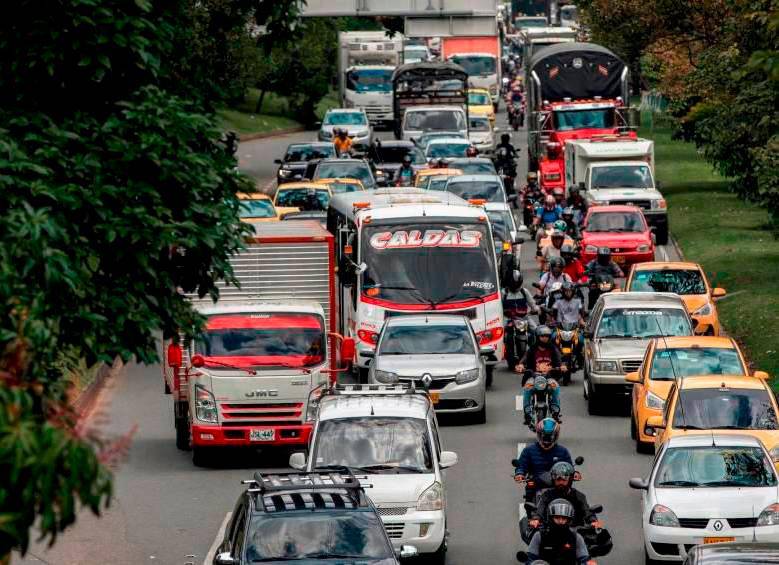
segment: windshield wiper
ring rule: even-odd
[[[726,480],[722,480],[718,481],[713,481],[709,482],[701,483],[701,486],[707,487],[722,486],[730,486],[734,487],[745,486],[754,486],[754,483],[746,481]]]
[[[315,467],[315,470],[340,470],[345,468],[353,472],[356,471],[362,473],[372,473],[371,466],[365,467],[361,467],[346,465],[319,465]]]
[[[426,470],[418,467],[406,466],[402,465],[386,464],[374,464],[363,467],[368,471],[397,470],[401,470],[410,472],[421,473],[427,472]]]
[[[321,552],[323,553],[307,554],[302,556],[302,559],[347,559],[364,560],[367,558],[362,555],[342,554],[338,553],[333,553]]]
[[[694,487],[701,486],[701,484],[697,482],[682,480],[672,480],[670,481],[665,481],[658,484],[658,486],[675,486],[690,487]]]

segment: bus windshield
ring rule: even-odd
[[[360,259],[367,267],[362,276],[362,294],[366,297],[406,304],[427,304],[434,307],[440,304],[484,298],[498,291],[494,247],[486,225],[444,222],[424,224],[419,221],[386,225],[368,225],[363,228]]]
[[[357,70],[351,70],[346,73],[346,89],[359,92],[381,92],[390,93],[392,90],[392,79],[393,69],[361,69]]]

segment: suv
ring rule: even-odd
[[[352,139],[354,149],[365,151],[370,147],[373,141],[373,131],[367,115],[363,109],[330,109],[326,113],[322,121],[318,136],[318,141],[329,142],[333,140],[335,136],[334,131],[336,128],[346,130],[348,134]]]
[[[290,457],[290,467],[311,472],[324,471],[334,466],[346,466],[353,472],[367,475],[372,487],[369,495],[376,505],[393,546],[401,550],[407,542],[435,563],[443,565],[447,548],[444,475],[443,470],[456,464],[458,459],[454,452],[442,451],[433,404],[426,393],[412,387],[375,385],[341,385],[329,390],[321,396],[308,456],[297,452]]]
[[[592,310],[585,333],[586,341],[583,386],[589,414],[599,414],[607,396],[623,396],[626,400],[632,392],[633,384],[625,381],[625,374],[638,371],[650,340],[655,337],[684,336],[693,336],[693,323],[682,300],[678,295],[669,293],[636,292],[607,293],[600,297]]]
[[[333,469],[325,473],[263,474],[255,473],[254,478],[243,482],[249,486],[240,497],[233,511],[222,542],[218,547],[212,565],[240,565],[259,562],[279,563],[292,561],[326,563],[343,563],[345,559],[366,564],[387,565],[399,563],[374,505],[366,495],[358,479],[345,468]],[[416,548],[404,546],[399,553],[400,558],[416,556]]]

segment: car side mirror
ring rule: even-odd
[[[700,321],[696,318],[692,318],[692,323],[693,329],[697,328],[700,323]]]
[[[723,297],[727,295],[727,291],[723,288],[717,287],[712,290],[712,297],[715,298],[719,298]]]
[[[764,380],[768,380],[770,377],[768,373],[764,371],[763,371],[758,370],[753,372],[753,377],[756,378]]]
[[[238,563],[229,552],[223,552],[216,555],[214,559],[214,563],[218,565],[232,565]]]
[[[458,456],[455,452],[449,451],[442,451],[439,458],[439,468],[444,469],[452,467],[458,463]]]
[[[289,466],[294,469],[299,470],[304,470],[306,466],[307,461],[306,454],[301,452],[297,452],[291,454],[289,458]]]
[[[596,506],[591,506],[589,509],[591,514],[599,514],[603,512],[603,506],[601,505],[594,505]]]
[[[518,195],[516,194],[511,194],[507,196],[507,201],[510,202],[514,202],[518,199]]]
[[[655,183],[655,187],[658,191],[663,188],[663,183],[660,181],[656,181]]]
[[[491,355],[494,354],[494,351],[491,347],[487,346],[482,346],[484,347],[480,347],[479,353],[481,357],[486,357]]]
[[[284,164],[283,163],[281,159],[274,159],[274,163],[280,165]]]
[[[418,556],[418,551],[416,547],[408,545],[402,545],[398,555],[402,560],[414,558]]]
[[[580,190],[586,190],[586,187],[585,182],[581,181],[582,182],[579,182],[578,186]]]
[[[625,380],[626,382],[638,384],[641,383],[641,380],[638,372],[630,372],[625,375]]]
[[[628,482],[629,486],[634,489],[639,490],[648,490],[648,483],[645,479],[641,478],[631,478]]]
[[[659,415],[655,415],[649,417],[646,422],[646,427],[651,428],[657,430],[661,430],[666,428],[665,422],[663,421],[663,417]]]

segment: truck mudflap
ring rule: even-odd
[[[312,431],[312,424],[302,424],[298,425],[272,426],[231,426],[227,427],[202,425],[192,425],[191,430],[192,434],[191,439],[192,445],[200,447],[227,447],[232,446],[236,447],[298,445],[307,445]]]

